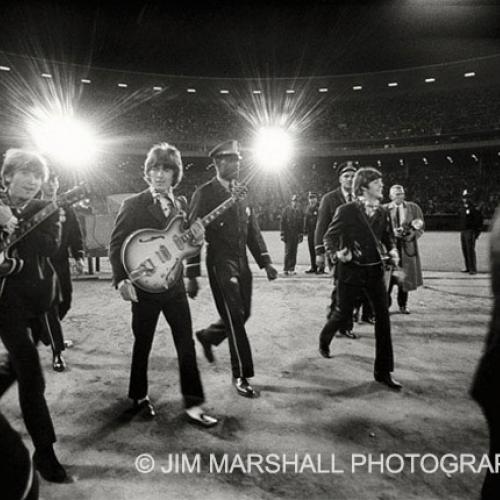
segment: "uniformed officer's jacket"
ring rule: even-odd
[[[317,204],[313,206],[308,205],[305,212],[304,219],[304,226],[303,230],[304,234],[310,235],[314,236],[315,231],[318,217],[319,207]]]
[[[205,238],[207,245],[207,258],[216,263],[226,261],[233,261],[246,264],[247,260],[246,246],[247,246],[261,269],[272,262],[263,239],[254,213],[246,199],[237,202],[206,227]],[[215,176],[212,180],[199,187],[193,195],[190,206],[190,222],[203,217],[230,197],[230,194]],[[200,254],[186,261],[186,274],[188,278],[194,278],[200,276]]]
[[[318,213],[318,218],[315,233],[315,248],[316,254],[324,254],[325,252],[323,238],[333,218],[338,207],[346,203],[344,196],[340,187],[325,194],[321,200]]]

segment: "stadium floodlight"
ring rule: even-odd
[[[263,92],[260,90],[253,90],[252,93],[255,94],[260,94]]]
[[[377,160],[377,166],[380,167],[382,166],[382,161],[381,160]]]
[[[42,78],[51,79],[52,79],[52,75],[49,73],[42,73],[41,76]]]
[[[89,79],[81,79],[81,83],[88,84],[92,83],[91,82],[91,80]]]
[[[386,85],[389,87],[396,87],[398,86],[398,82],[390,82]]]
[[[404,166],[404,159],[402,158],[400,158],[399,161],[400,166]]]
[[[128,86],[128,84],[124,83],[118,83],[117,86],[121,88],[127,88]]]
[[[422,161],[424,165],[428,165],[428,159],[426,157],[422,157]]]
[[[260,167],[269,171],[279,171],[288,163],[292,156],[293,152],[293,146],[291,138],[285,129],[277,127],[263,127],[258,131],[256,141],[254,147],[254,153],[255,159]]]
[[[287,89],[286,92],[286,94],[294,94],[295,92],[295,90],[293,89]]]
[[[479,162],[479,159],[477,155],[475,154],[471,154],[471,157],[476,163]]]
[[[464,72],[464,77],[468,78],[471,77],[473,77],[477,74],[474,72],[466,72],[465,74]]]
[[[162,91],[163,89],[163,87],[159,86],[153,86],[153,90],[156,91]]]
[[[37,146],[41,152],[69,167],[77,168],[85,165],[91,161],[97,150],[97,140],[89,125],[68,115],[61,114],[57,115],[48,114],[42,110],[35,110],[32,121],[29,125],[28,128]]]
[[[448,155],[447,157],[446,155],[446,158],[451,165],[452,163],[453,165],[454,161],[452,157]]]
[[[357,91],[362,90],[363,87],[360,85],[356,85],[352,87],[354,91]]]
[[[196,89],[194,88],[187,88],[187,93],[196,93]]]
[[[425,81],[425,83],[432,83],[436,81],[436,79],[432,77],[428,78],[426,78]]]
[[[9,71],[12,69],[8,66],[0,65],[0,71]]]
[[[323,93],[324,93],[328,92],[328,88],[324,87],[321,88],[320,89],[319,87],[318,92]]]
[[[229,90],[225,89],[221,89],[219,92],[221,93],[219,94],[229,94]]]

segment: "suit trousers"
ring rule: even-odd
[[[285,246],[284,267],[284,271],[294,271],[296,265],[298,246],[298,241],[296,238],[290,239],[285,240]]]
[[[55,270],[57,274],[60,286],[61,296],[61,301],[58,306],[59,308],[59,316],[61,320],[65,317],[71,306],[72,298],[72,291],[73,291],[71,278],[70,265],[67,258],[64,260],[52,261]]]
[[[476,257],[475,247],[476,243],[476,232],[472,229],[465,229],[467,230],[462,230],[460,234],[461,238],[462,253],[464,258],[465,268],[468,271],[477,272]]]
[[[216,306],[222,320],[211,325],[200,333],[204,340],[214,345],[219,345],[227,336],[229,345],[232,371],[233,378],[249,378],[254,376],[254,369],[251,348],[245,328],[245,324],[249,317],[251,309],[252,275],[246,260],[241,262],[236,266],[226,261],[215,263],[207,260],[208,277]]]
[[[192,333],[191,313],[183,285],[173,294],[169,292],[155,294],[138,291],[138,302],[132,302],[132,328],[134,339],[129,388],[129,397],[133,399],[143,399],[148,393],[148,362],[154,336],[160,313],[164,316],[171,329],[179,365],[181,390],[186,408],[199,405],[204,402],[204,395],[201,381],[197,365],[196,356]]]
[[[0,362],[0,397],[17,379],[20,405],[25,424],[36,449],[52,445],[56,440],[53,424],[44,394],[45,390],[45,383],[37,346],[39,340],[38,334],[41,330],[40,317],[32,317],[24,310],[13,308],[8,310],[2,309],[0,313],[0,336],[8,354]]]
[[[362,285],[349,284],[342,281],[337,282],[337,303],[334,312],[323,328],[320,334],[320,346],[328,347],[336,332],[351,318],[354,305],[360,294],[365,292],[372,303],[375,317],[375,329],[376,351],[374,370],[380,374],[384,374],[393,371],[393,354],[387,296],[384,280],[379,268],[367,267],[364,271],[365,280]]]
[[[307,237],[309,254],[310,257],[311,269],[315,271],[317,270],[316,261],[315,245],[314,240],[314,232],[312,233],[308,233]]]

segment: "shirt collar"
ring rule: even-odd
[[[152,187],[151,185],[149,189],[152,195],[154,200],[158,200],[162,198],[166,198],[167,199],[173,204],[174,204],[175,198],[173,193],[173,189],[171,188],[166,192],[162,192],[158,191]]]
[[[218,175],[216,177],[217,180],[224,189],[229,192],[231,191],[230,186],[230,181],[228,181],[222,178]]]

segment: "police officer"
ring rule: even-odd
[[[265,268],[269,280],[277,279],[277,271],[273,266],[254,213],[246,199],[237,202],[217,219],[206,227],[205,238],[207,243],[206,256],[206,264],[210,285],[216,306],[222,319],[195,334],[201,343],[208,361],[213,362],[212,346],[219,344],[228,336],[233,379],[238,394],[245,397],[253,398],[258,396],[257,391],[250,385],[248,378],[255,376],[250,344],[246,333],[245,324],[250,315],[252,284],[252,275],[249,267],[246,249],[247,245],[260,268]],[[209,153],[216,170],[216,176],[196,190],[192,197],[190,209],[190,220],[193,221],[204,216],[231,196],[232,188],[238,177],[241,158],[237,141],[231,140],[218,145]],[[200,275],[200,259],[199,255],[189,260],[186,266],[188,281],[187,290],[192,299],[197,295],[199,286],[197,280]]]
[[[476,253],[475,250],[476,241],[480,234],[483,224],[483,218],[481,213],[475,206],[471,198],[471,194],[465,189],[462,194],[462,206],[460,210],[460,229],[461,243],[465,266],[462,272],[473,274],[477,273]]]
[[[315,232],[315,242],[316,262],[318,271],[321,272],[325,269],[325,249],[323,239],[329,225],[333,218],[338,207],[346,203],[355,200],[352,191],[354,175],[357,169],[353,161],[347,161],[339,166],[338,174],[340,186],[334,190],[327,193],[322,197],[319,208],[317,225]],[[346,324],[341,327],[339,333],[349,338],[357,338],[353,331],[353,323],[351,318]],[[329,309],[328,318],[330,318],[334,311],[336,300],[336,279],[334,270],[334,286],[331,295],[331,302]]]
[[[316,257],[314,241],[314,237],[318,216],[319,207],[318,202],[318,195],[314,192],[308,192],[308,205],[305,212],[304,219],[304,226],[303,231],[307,238],[311,265],[310,269],[304,272],[309,274],[313,273],[317,273]]]

